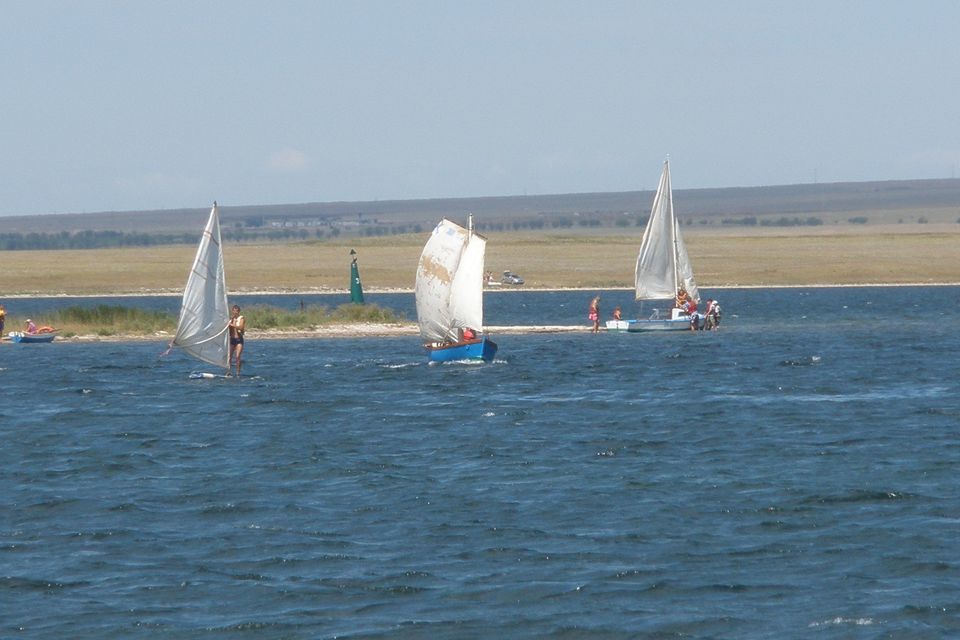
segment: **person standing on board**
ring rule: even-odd
[[[240,313],[240,309],[239,305],[233,305],[231,309],[231,317],[228,324],[230,336],[230,364],[236,361],[236,375],[239,379],[241,368],[241,359],[244,345],[245,319]]]
[[[4,328],[5,322],[6,311],[5,310],[4,305],[0,304],[0,336],[2,336]]]

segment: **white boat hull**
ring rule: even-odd
[[[627,329],[628,332],[669,331],[691,331],[691,325],[690,318],[686,316],[674,319],[655,319],[637,320],[632,322]]]
[[[661,318],[656,314],[652,317],[647,319],[625,320],[611,320],[606,323],[608,331],[645,332],[652,331],[687,331],[691,330],[692,319],[690,315],[683,314],[680,309],[672,309],[670,318]],[[695,313],[696,328],[702,328],[704,321],[703,314]]]

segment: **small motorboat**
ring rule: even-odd
[[[53,341],[57,334],[55,330],[54,331],[50,331],[31,334],[23,332],[10,332],[8,335],[11,341],[15,343],[48,343]]]

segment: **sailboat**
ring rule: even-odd
[[[433,231],[425,245],[419,261],[416,276],[415,295],[419,330],[431,362],[466,360],[493,360],[498,346],[482,333],[483,319],[483,276],[486,239],[473,231],[472,214],[466,229],[450,220],[442,219]]]
[[[228,332],[229,312],[225,281],[218,208],[218,204],[214,202],[185,286],[177,328],[171,347],[178,347],[198,360],[229,370],[229,337]]]
[[[669,160],[666,160],[641,243],[635,270],[635,299],[639,301],[648,300],[669,300],[673,303],[682,290],[689,299],[699,302],[699,294],[691,265],[674,212]],[[698,324],[703,320],[699,315],[691,316],[682,308],[672,305],[669,316],[662,316],[657,308],[647,319],[607,321],[607,329],[632,332],[676,330],[690,330],[692,322],[695,318]]]

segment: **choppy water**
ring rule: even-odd
[[[615,638],[654,637],[715,638],[942,638],[960,635],[960,389],[959,287],[719,292],[727,314],[718,334],[501,335],[499,360],[489,365],[426,365],[414,338],[248,341],[243,380],[188,380],[196,365],[180,355],[158,360],[161,344],[0,345],[0,637],[165,638]],[[584,324],[589,292],[488,295],[490,324]],[[604,293],[604,314],[617,301],[632,309],[626,292]]]

